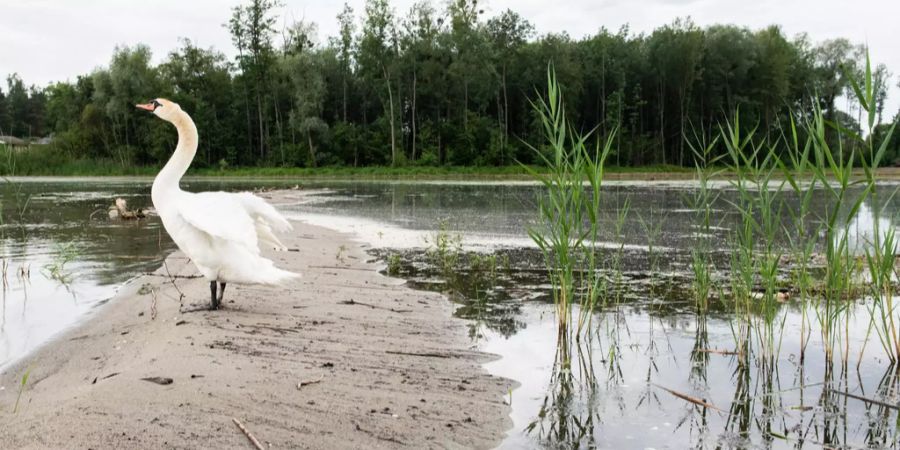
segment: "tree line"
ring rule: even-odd
[[[698,26],[688,19],[678,19],[649,33],[634,33],[626,26],[575,39],[565,33],[538,34],[528,20],[510,9],[488,18],[477,0],[453,0],[439,8],[425,0],[400,13],[386,0],[367,0],[361,12],[346,5],[337,17],[339,33],[320,42],[315,23],[301,21],[281,26],[279,0],[250,0],[234,9],[226,26],[237,54],[232,60],[214,48],[201,48],[186,39],[157,66],[151,62],[151,50],[143,45],[116,47],[108,66],[70,81],[29,88],[16,73],[7,77],[6,90],[0,89],[0,133],[29,138],[52,134],[54,159],[113,161],[120,166],[162,164],[173,150],[175,136],[163,122],[147,119],[132,105],[158,96],[173,99],[192,115],[202,135],[195,165],[211,167],[239,166],[502,165],[536,160],[526,142],[540,142],[543,131],[529,104],[544,88],[548,64],[552,65],[564,90],[569,122],[600,137],[617,130],[613,165],[694,164],[684,136],[710,136],[726,115],[738,109],[744,122],[777,137],[790,119],[804,116],[821,107],[828,119],[848,129],[859,130],[861,111],[839,104],[849,90],[849,78],[863,71],[864,47],[841,38],[815,43],[805,34],[787,37],[777,25],[758,30],[732,25]],[[891,75],[883,64],[874,69],[879,123],[883,110]]]

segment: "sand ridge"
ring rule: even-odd
[[[157,272],[135,279],[78,327],[66,332],[0,374],[0,448],[254,448],[231,419],[237,418],[264,446],[274,448],[488,448],[497,445],[511,424],[505,398],[514,382],[490,376],[480,365],[492,357],[472,349],[466,337],[465,322],[451,317],[452,305],[440,295],[408,289],[401,280],[381,276],[360,243],[329,229],[295,222],[295,231],[284,239],[291,252],[267,253],[282,268],[302,273],[302,278],[282,287],[227,285],[224,310],[181,313],[183,307],[208,301],[209,285],[201,278],[189,278],[197,271],[179,251],[171,255]],[[23,372],[31,371],[17,414],[12,412]]]

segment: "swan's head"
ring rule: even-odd
[[[137,108],[149,111],[161,119],[171,122],[176,118],[181,109],[178,104],[166,99],[160,98],[156,98],[145,104],[136,104]]]

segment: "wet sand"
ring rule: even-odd
[[[452,305],[440,295],[408,289],[401,280],[381,276],[362,245],[346,234],[297,222],[293,233],[284,239],[286,246],[300,251],[268,253],[283,268],[302,273],[304,277],[283,287],[227,285],[223,311],[181,312],[195,304],[208,304],[209,286],[182,254],[176,251],[158,271],[135,279],[81,324],[0,373],[0,448],[253,448],[251,441],[232,421],[236,418],[267,448],[488,448],[498,445],[511,423],[505,399],[513,382],[488,375],[480,364],[492,358],[469,347],[465,322],[451,317]],[[24,372],[31,371],[16,414],[12,412]],[[291,200],[291,192],[270,194],[274,203]]]

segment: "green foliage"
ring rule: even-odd
[[[854,116],[836,109],[834,100],[850,91],[849,80],[862,74],[862,48],[842,38],[813,45],[804,35],[789,40],[777,26],[756,30],[730,25],[697,26],[688,19],[678,19],[647,34],[632,34],[627,26],[615,31],[604,29],[578,40],[565,33],[537,35],[530,21],[510,9],[490,17],[477,1],[417,2],[407,11],[397,11],[388,0],[368,0],[358,14],[346,4],[337,18],[338,35],[320,41],[315,23],[284,21],[279,0],[247,0],[234,8],[225,27],[237,52],[232,62],[216,49],[201,49],[187,39],[156,66],[147,46],[116,47],[108,65],[89,74],[42,88],[27,85],[17,74],[10,74],[0,95],[0,133],[35,139],[52,134],[58,153],[44,152],[43,173],[62,173],[76,161],[96,160],[130,173],[137,166],[162,166],[176,141],[168,126],[133,108],[133,104],[157,97],[172,98],[193,116],[201,135],[195,167],[240,166],[293,167],[391,165],[508,165],[516,161],[539,164],[541,159],[520,142],[537,142],[545,131],[527,98],[535,88],[544,86],[544,67],[551,61],[561,82],[567,86],[569,122],[576,131],[598,125],[599,137],[618,130],[610,162],[618,166],[666,165],[692,167],[691,151],[681,137],[694,123],[707,130],[703,140],[710,141],[723,111],[741,109],[745,124],[761,124],[758,133],[774,142],[793,117],[811,117],[816,107],[821,108],[826,120],[859,132]],[[890,73],[882,64],[872,68],[872,109],[880,123]],[[847,134],[827,132],[829,144],[857,145]],[[886,162],[900,158],[896,137],[887,148]],[[876,127],[875,135],[884,138],[884,128]]]

